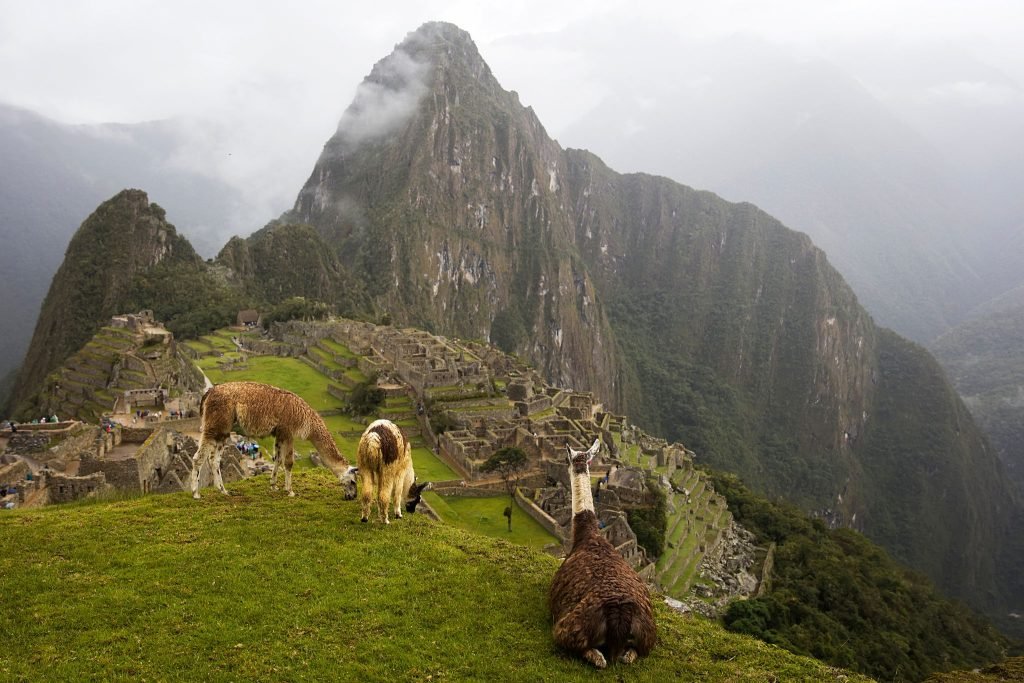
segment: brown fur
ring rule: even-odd
[[[321,416],[300,397],[293,393],[270,385],[254,382],[230,382],[213,387],[205,393],[200,403],[201,419],[199,447],[193,457],[192,484],[193,497],[198,498],[200,468],[208,459],[212,464],[215,485],[222,493],[226,493],[220,473],[221,453],[233,428],[237,424],[250,437],[275,436],[275,461],[272,477],[272,486],[276,488],[277,467],[283,462],[285,469],[285,487],[290,495],[294,495],[291,489],[291,471],[294,461],[293,443],[295,439],[307,439],[315,444],[324,461],[339,477],[344,489],[344,497],[350,500],[356,497],[355,471],[337,448],[336,444]]]
[[[413,485],[415,480],[411,455],[411,445],[402,431],[389,420],[377,420],[366,428],[357,447],[357,463],[360,473],[361,485],[360,498],[363,523],[367,521],[374,501],[378,504],[380,521],[389,524],[388,506],[393,503],[396,518],[402,518],[401,504]]]
[[[598,668],[604,668],[608,659],[630,664],[638,656],[646,656],[656,644],[656,630],[648,587],[600,532],[597,518],[593,510],[585,509],[574,515],[572,522],[572,547],[570,553],[553,578],[549,593],[549,605],[554,623],[553,635],[557,645],[583,658]],[[570,473],[581,472],[579,463],[570,458]],[[584,461],[582,470],[589,479],[589,469]]]

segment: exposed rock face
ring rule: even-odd
[[[466,33],[449,24],[428,24],[410,35],[368,75],[287,218],[311,224],[337,251],[339,260],[365,283],[371,305],[397,321],[453,336],[484,338],[530,359],[553,383],[593,391],[653,433],[686,443],[713,465],[738,472],[757,489],[821,511],[834,523],[855,526],[883,541],[896,555],[930,574],[953,594],[991,606],[995,568],[987,563],[1014,503],[999,468],[975,430],[934,429],[930,417],[905,403],[916,400],[894,388],[896,377],[907,388],[944,386],[939,368],[917,360],[918,349],[878,339],[880,334],[849,288],[811,241],[749,204],[735,205],[656,176],[617,174],[588,152],[560,149],[516,95],[501,88]],[[890,489],[893,481],[938,481],[949,482],[963,474],[967,484],[944,489],[938,500],[929,486]],[[953,421],[964,411],[952,391],[939,391],[934,413]],[[926,445],[904,443],[902,433],[928,434]],[[963,537],[986,529],[967,545],[978,549],[965,557]],[[895,522],[901,511],[915,511],[906,522]],[[927,529],[952,530],[934,540]]]
[[[292,217],[311,224],[337,249],[342,262],[363,276],[372,301],[396,320],[455,336],[489,339],[505,350],[525,353],[557,384],[582,390],[599,389],[607,396],[619,373],[610,327],[590,275],[573,248],[574,217],[565,185],[566,157],[547,135],[535,115],[500,87],[467,34],[450,25],[429,24],[409,36],[392,55],[378,63],[363,84],[297,200]],[[368,125],[382,117],[388,126]]]

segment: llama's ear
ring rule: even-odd
[[[590,463],[593,459],[600,451],[600,447],[601,445],[599,437],[594,442],[590,448],[587,452],[588,456],[587,462]]]
[[[567,460],[570,465],[573,463],[573,459],[575,454],[572,448],[566,443],[566,452]]]

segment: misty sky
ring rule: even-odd
[[[910,102],[916,97],[945,98],[984,105],[1021,97],[1024,68],[1022,9],[1018,0],[838,0],[675,2],[612,1],[580,2],[377,2],[243,2],[104,0],[77,2],[0,0],[0,102],[27,108],[65,123],[132,122],[175,117],[196,124],[197,137],[191,149],[175,162],[224,178],[242,188],[268,220],[290,206],[363,77],[408,33],[427,20],[451,21],[469,32],[504,88],[516,90],[563,146],[600,148],[572,125],[624,84],[649,88],[652,107],[666,82],[700,83],[697,47],[739,39],[743,45],[761,43],[794,59],[823,59],[840,66],[880,98]]]

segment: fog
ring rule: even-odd
[[[876,316],[918,340],[926,340],[963,316],[981,300],[1024,283],[1024,143],[1024,68],[1021,14],[1013,1],[900,0],[661,2],[550,3],[398,2],[353,8],[348,3],[190,2],[171,3],[106,0],[88,3],[0,1],[0,103],[21,107],[66,124],[161,122],[161,130],[175,143],[152,159],[154,164],[196,172],[216,182],[229,218],[207,221],[170,215],[207,257],[232,234],[248,234],[291,207],[326,143],[338,131],[338,145],[386,133],[407,114],[422,92],[424,66],[399,53],[382,62],[406,35],[428,20],[451,21],[469,32],[500,83],[520,96],[562,146],[590,149],[618,171],[659,173],[734,201],[752,201],[795,228],[812,234]],[[892,291],[937,287],[957,292],[956,303],[926,311],[911,302],[901,311],[886,310]],[[362,82],[374,67],[386,75],[386,86]],[[88,128],[95,135],[122,135],[118,127]],[[911,253],[927,272],[904,268]],[[891,276],[902,268],[909,271],[906,283]]]
[[[695,54],[711,60],[731,49],[738,69],[747,50],[774,51],[782,61],[764,61],[762,71],[808,59],[823,59],[838,66],[908,117],[930,118],[943,101],[951,107],[998,107],[1021,102],[1020,14],[1014,2],[815,2],[811,1],[691,3],[599,2],[580,7],[555,3],[393,2],[353,8],[350,3],[176,2],[105,1],[81,3],[1,1],[0,10],[0,102],[20,106],[65,123],[132,122],[175,118],[193,135],[171,161],[224,179],[244,192],[252,213],[245,222],[272,217],[289,207],[364,76],[407,34],[426,20],[449,20],[470,32],[500,82],[536,110],[543,124],[564,146],[585,147],[601,153],[602,135],[618,135],[651,121],[608,120],[586,129],[577,125],[607,98],[627,88],[640,110],[655,110],[665,96],[699,95],[711,74]],[[693,132],[704,139],[719,139],[757,114],[751,111],[727,111],[702,122],[708,129]],[[640,152],[635,159],[615,158],[614,163],[641,169],[650,161]],[[699,186],[719,171],[676,179]]]

